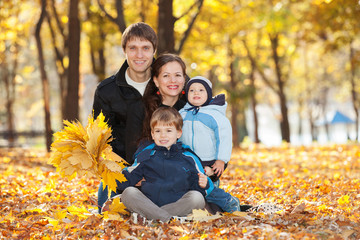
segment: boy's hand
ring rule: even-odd
[[[143,181],[145,181],[145,178],[144,178],[138,182],[135,186],[141,186]]]
[[[198,173],[199,179],[199,185],[201,188],[205,188],[207,185],[208,177],[205,175],[201,173]]]
[[[220,160],[216,160],[214,164],[213,163],[212,168],[216,175],[219,176],[224,172],[224,168],[225,162]]]

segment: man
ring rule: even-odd
[[[142,96],[145,90],[147,84],[151,78],[151,67],[158,44],[157,36],[154,30],[147,24],[141,22],[130,25],[124,32],[122,38],[122,47],[126,57],[126,60],[116,74],[102,81],[98,86],[95,92],[93,108],[95,118],[102,111],[106,118],[110,127],[111,127],[114,140],[110,143],[114,152],[123,158],[131,165],[133,161],[132,157],[137,148],[136,142],[141,135],[142,128],[142,124],[144,117],[144,110],[142,100]],[[98,204],[100,208],[107,199],[107,189],[103,190],[102,182],[99,187],[98,198]]]

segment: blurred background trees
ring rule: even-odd
[[[121,48],[121,34],[129,24],[140,21],[146,22],[156,30],[160,39],[158,53],[171,52],[179,54],[186,61],[188,76],[204,75],[214,82],[214,93],[226,93],[229,105],[228,116],[232,123],[235,147],[247,136],[251,141],[275,144],[283,141],[300,144],[318,141],[325,137],[325,141],[330,141],[333,127],[330,121],[334,112],[338,109],[355,121],[349,125],[352,140],[358,140],[360,92],[359,70],[360,54],[360,2],[343,0],[307,0],[303,1],[285,0],[193,0],[189,1],[171,0],[42,0],[37,1],[3,0],[0,4],[0,96],[3,103],[0,107],[0,131],[2,139],[1,146],[11,146],[25,142],[36,143],[36,141],[24,141],[23,137],[45,135],[38,144],[50,148],[51,134],[61,128],[63,119],[73,120],[78,119],[85,124],[91,111],[93,92],[98,82],[117,71],[125,58]]]

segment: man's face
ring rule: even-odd
[[[150,41],[138,38],[135,38],[128,41],[125,48],[126,59],[127,59],[131,71],[132,71],[138,74],[140,73],[144,73],[148,70],[152,63],[154,54],[154,49],[152,44]]]
[[[154,127],[151,132],[152,137],[156,145],[165,147],[169,150],[171,146],[176,143],[177,139],[181,137],[182,131],[176,129],[175,125],[167,125],[160,122],[154,126]]]

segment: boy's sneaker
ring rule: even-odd
[[[180,223],[189,222],[190,220],[186,217],[173,216],[170,220],[169,222],[175,221],[179,221]]]
[[[141,215],[135,212],[132,212],[130,218],[131,222],[134,224],[136,224],[145,226],[149,226],[154,222],[151,220],[149,220],[145,217],[144,217]]]
[[[225,211],[231,213],[237,211],[241,211],[239,199],[236,197],[232,196],[231,200],[228,203],[226,207]]]

